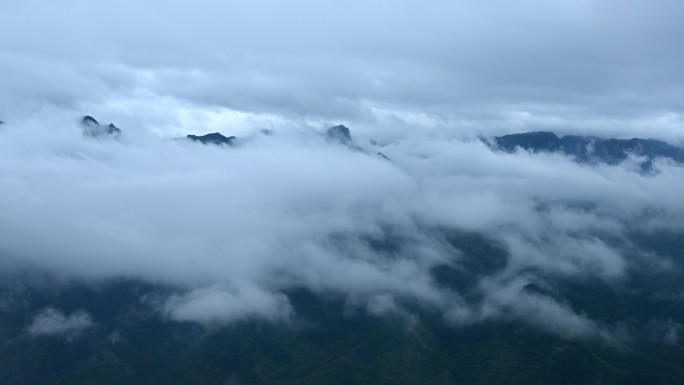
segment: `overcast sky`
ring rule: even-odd
[[[416,129],[447,130],[466,135],[546,129],[624,136],[641,135],[677,140],[682,139],[684,99],[683,3],[678,0],[530,0],[510,1],[426,0],[277,1],[273,0],[237,1],[199,0],[191,2],[171,0],[143,1],[124,0],[92,2],[81,0],[50,2],[35,0],[3,0],[0,6],[0,120],[19,121],[42,114],[92,114],[130,129],[147,129],[165,136],[213,131],[242,134],[264,127],[280,129],[321,128],[344,121],[359,131],[401,136]]]

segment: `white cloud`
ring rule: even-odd
[[[285,321],[292,315],[292,309],[287,299],[283,294],[266,292],[247,283],[233,289],[220,285],[216,285],[195,290],[181,296],[175,295],[167,299],[162,306],[162,311],[170,318],[177,321],[184,321],[197,322],[205,324],[220,324],[253,318],[277,321]]]
[[[63,278],[92,281],[123,277],[170,285],[182,292],[163,301],[163,313],[174,320],[223,323],[256,317],[279,321],[294,315],[283,293],[294,286],[347,297],[373,314],[390,314],[404,299],[441,312],[461,324],[510,314],[512,309],[525,309],[539,316],[520,318],[551,331],[567,335],[607,336],[605,327],[559,303],[525,295],[518,284],[530,272],[566,278],[593,277],[614,283],[624,279],[633,267],[654,265],[633,260],[650,256],[628,254],[604,239],[622,239],[627,230],[666,227],[681,230],[684,207],[678,192],[684,188],[684,168],[664,162],[655,163],[660,173],[645,178],[627,166],[582,166],[560,155],[493,152],[479,141],[456,139],[445,133],[416,131],[382,148],[393,162],[326,142],[317,132],[306,129],[252,137],[237,149],[160,138],[136,127],[125,127],[121,140],[96,140],[83,137],[74,117],[61,110],[49,122],[38,116],[0,129],[0,252],[0,270],[6,275],[47,272]],[[458,267],[463,256],[443,239],[440,230],[481,232],[504,245],[510,256],[504,269],[480,282],[481,302],[469,303],[457,292],[438,287],[430,269],[443,263]],[[393,236],[389,247],[372,247],[367,239]]]
[[[46,308],[36,315],[27,329],[28,333],[35,336],[65,336],[69,338],[73,338],[94,325],[91,315],[82,310],[78,310],[67,315],[56,309],[52,308]]]

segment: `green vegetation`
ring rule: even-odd
[[[0,315],[0,383],[9,385],[74,384],[527,384],[684,384],[684,349],[681,341],[664,341],[657,332],[659,320],[684,323],[684,277],[676,267],[655,273],[633,272],[632,278],[617,285],[596,279],[556,280],[551,293],[535,285],[528,288],[533,295],[553,295],[596,321],[623,329],[628,338],[613,345],[597,339],[574,339],[544,332],[518,321],[502,319],[455,327],[438,312],[410,303],[405,304],[420,320],[413,326],[400,317],[374,317],[359,309],[350,312],[342,296],[315,294],[303,288],[292,288],[287,294],[298,315],[290,324],[248,320],[226,326],[204,327],[194,324],[167,321],[141,298],[152,298],[169,290],[128,280],[98,286],[74,284],[55,290],[5,288],[3,294],[7,307]],[[474,279],[503,269],[502,250],[485,238],[469,234],[453,234],[449,240],[464,252],[460,269],[446,266],[435,269],[435,278],[442,286],[463,292],[475,291]],[[83,308],[95,317],[95,325],[78,336],[28,336],[25,328],[34,314],[48,305],[67,311]],[[633,237],[644,248],[668,256],[679,264],[681,243],[674,237],[669,247],[653,241],[654,234]]]

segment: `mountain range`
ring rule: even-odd
[[[585,163],[603,163],[611,165],[616,165],[632,157],[640,158],[642,170],[646,171],[651,170],[653,161],[657,158],[667,158],[679,163],[684,163],[684,149],[659,140],[634,138],[628,140],[611,138],[607,139],[591,136],[568,135],[561,137],[552,132],[535,132],[521,133],[495,137],[491,143],[492,147],[503,151],[512,152],[519,149],[534,152],[559,153],[571,157],[578,162]]]
[[[602,163],[610,165],[616,165],[630,158],[636,158],[639,162],[641,171],[646,173],[652,171],[654,160],[659,158],[668,159],[677,163],[684,163],[684,149],[659,140],[638,138],[626,139],[604,138],[589,136],[568,135],[560,137],[553,132],[542,131],[518,133],[481,139],[494,151],[514,152],[520,150],[536,153],[556,153],[571,157],[576,162],[589,164]],[[84,116],[81,120],[85,136],[93,137],[116,136],[121,135],[121,130],[112,123],[104,126],[91,116]],[[329,142],[345,146],[358,151],[363,151],[359,146],[355,144],[349,128],[343,125],[338,125],[328,128],[325,132],[325,137]],[[203,135],[186,135],[185,139],[205,144],[236,146],[238,139],[234,136],[225,136],[220,133],[216,132]],[[381,152],[376,152],[376,155],[387,160],[391,159]],[[262,134],[267,135],[274,134],[269,130],[261,130]],[[376,141],[371,141],[371,146],[377,146]]]

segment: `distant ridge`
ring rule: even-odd
[[[519,149],[535,152],[541,152],[560,153],[573,157],[576,161],[586,163],[599,162],[614,165],[618,164],[632,156],[638,156],[647,158],[642,164],[643,170],[650,170],[653,160],[657,158],[668,158],[680,163],[684,163],[684,149],[659,140],[635,138],[629,139],[604,139],[596,137],[571,135],[559,137],[554,133],[541,131],[506,135],[494,138],[494,147],[507,152],[513,152]]]
[[[235,145],[236,137],[232,136],[227,137],[217,132],[216,133],[212,133],[204,135],[199,136],[195,135],[187,135],[186,138],[195,141],[199,142],[203,144],[226,145],[231,146]]]

